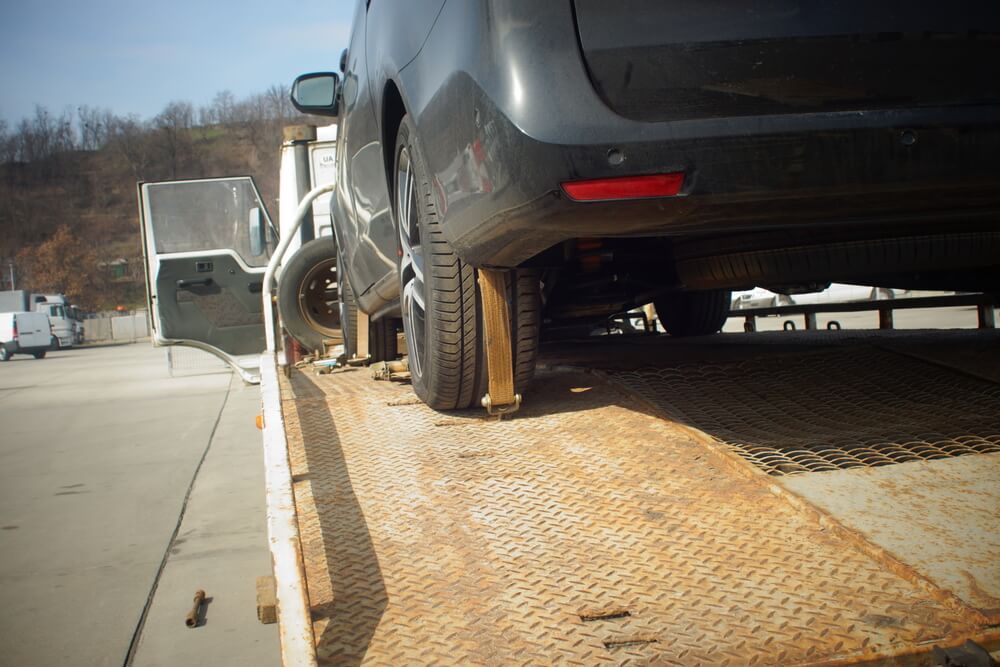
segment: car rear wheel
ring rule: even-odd
[[[415,393],[433,409],[460,409],[477,405],[487,390],[488,378],[483,347],[482,316],[476,281],[476,269],[460,259],[443,236],[425,162],[415,141],[415,129],[409,117],[403,117],[397,137],[394,164],[394,214],[399,240],[399,270],[401,307],[409,357],[409,367]],[[515,391],[522,392],[533,376],[537,352],[540,315],[539,277],[536,271],[509,271],[506,282],[511,317]]]
[[[670,335],[679,337],[714,334],[721,330],[727,318],[731,300],[731,292],[727,290],[712,290],[708,291],[673,292],[663,295],[654,301],[654,306],[661,324]]]
[[[33,355],[35,359],[42,359],[46,356],[46,352],[44,351],[37,351],[39,352],[34,352]]]

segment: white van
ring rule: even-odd
[[[14,353],[31,354],[37,359],[45,358],[46,352],[52,347],[53,335],[48,317],[45,313],[37,312],[9,312],[0,314],[0,361],[8,361]]]

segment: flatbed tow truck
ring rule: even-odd
[[[1000,340],[994,331],[916,333],[816,331],[719,335],[708,341],[677,342],[662,336],[610,337],[549,345],[529,399],[514,418],[495,422],[476,411],[442,415],[419,403],[405,384],[374,381],[366,370],[351,367],[320,376],[304,370],[265,373],[265,439],[280,459],[286,444],[293,505],[271,508],[297,530],[302,566],[276,575],[292,577],[308,601],[308,621],[281,616],[286,664],[675,664],[680,665],[939,664],[933,652],[970,641],[995,652],[1000,643]]]
[[[992,300],[979,300],[981,329],[970,331],[839,331],[749,332],[683,340],[657,335],[599,336],[545,343],[537,377],[517,415],[499,421],[482,411],[436,412],[423,405],[404,382],[374,381],[371,368],[295,366],[280,347],[271,305],[274,259],[261,288],[269,351],[259,357],[270,541],[284,666],[321,664],[656,665],[987,665],[1000,647],[1000,342]],[[163,294],[177,285],[181,305],[205,297],[204,313],[214,312],[226,292],[174,272],[151,276],[154,335],[168,344]],[[192,252],[171,258],[152,238],[150,194],[140,187],[147,253],[163,266],[208,266]],[[308,192],[295,215],[300,220],[329,185]],[[260,213],[250,208],[250,232],[261,229]],[[290,239],[283,215],[279,258]],[[906,307],[903,298],[875,308]]]

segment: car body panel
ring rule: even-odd
[[[960,0],[950,3],[917,0],[909,2],[846,0],[835,3],[803,3],[796,0],[778,0],[750,4],[728,0],[629,0],[621,4],[600,0],[574,0],[581,47],[593,83],[609,107],[624,117],[644,121],[689,120],[700,118],[976,104],[1000,101],[1000,42],[991,35],[1000,31],[1000,12],[983,2]]]
[[[381,99],[389,76],[405,66],[419,52],[444,0],[413,0],[407,2],[376,0],[370,3],[358,2],[343,81],[339,147],[342,155],[348,156],[340,170],[342,187],[338,187],[338,239],[351,282],[364,310],[369,311],[398,296],[398,286],[386,277],[395,274],[397,241],[390,206],[386,156],[394,147],[395,136],[391,137],[387,146],[381,130]],[[394,29],[368,32],[368,24],[384,25],[387,15],[392,15]]]
[[[381,152],[386,171],[386,128],[370,126],[384,121],[380,92],[395,86],[417,129],[416,140],[429,164],[432,190],[445,237],[462,259],[476,266],[517,267],[555,244],[574,238],[610,236],[684,236],[820,225],[842,227],[982,221],[991,226],[1000,216],[1000,165],[993,157],[1000,148],[1000,106],[994,103],[941,105],[948,96],[927,95],[920,104],[889,104],[885,101],[790,113],[762,112],[750,103],[745,114],[711,115],[651,122],[626,117],[611,107],[594,85],[580,46],[573,3],[508,0],[445,2],[416,55],[391,45],[400,23],[389,20],[400,1],[375,0],[364,31],[370,43],[366,55],[379,61],[367,64],[374,109],[358,121],[353,152],[342,152],[354,177],[365,174],[365,184],[350,183],[354,221],[337,221],[350,239],[348,277],[369,287],[394,283],[391,247],[379,247],[377,230],[388,229],[389,177],[378,178],[374,157]],[[568,201],[559,188],[563,181],[669,172],[686,174],[680,197],[584,204]],[[888,30],[896,17],[898,31],[920,22],[908,14],[921,8],[897,0],[878,9],[875,25]],[[772,11],[795,6],[804,15],[826,16],[808,3],[782,0]],[[395,294],[386,287],[361,306],[370,312]],[[968,14],[944,26],[950,31],[975,29]],[[603,3],[608,12],[648,6],[638,0],[631,3]],[[729,16],[730,2],[710,5],[739,30]],[[345,82],[345,121],[350,124],[353,111]],[[785,30],[786,39],[802,28],[802,19]],[[381,151],[362,152],[372,142],[382,142]],[[824,28],[815,24],[802,34],[820,34]],[[718,32],[705,35],[706,40],[726,37]]]

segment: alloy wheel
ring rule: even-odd
[[[401,146],[397,160],[396,201],[400,252],[399,271],[401,286],[401,307],[407,341],[410,371],[417,377],[422,377],[425,352],[425,324],[426,316],[424,279],[425,255],[420,232],[417,210],[416,180],[408,147]]]

